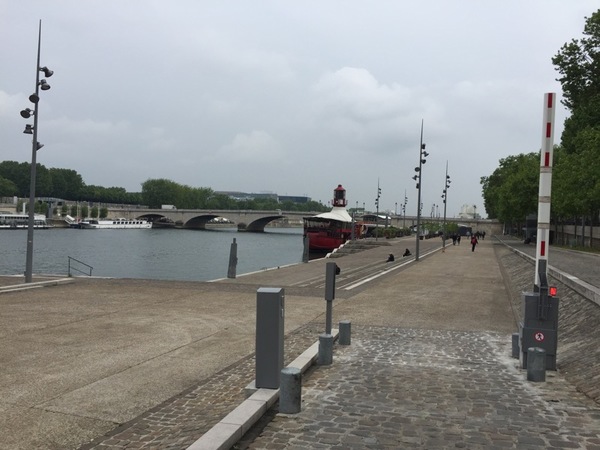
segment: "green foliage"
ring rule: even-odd
[[[80,215],[82,218],[86,218],[89,217],[88,212],[89,212],[89,208],[87,205],[83,205],[80,210],[81,211]]]
[[[68,213],[68,207],[66,203],[63,203],[61,207],[61,214],[62,216],[66,216]]]
[[[277,199],[272,197],[259,197],[252,199],[236,200],[224,194],[218,194],[209,188],[196,188],[184,185],[165,179],[150,179],[142,184],[142,192],[128,192],[122,187],[107,187],[85,184],[81,175],[74,170],[55,168],[48,169],[40,164],[36,164],[36,196],[58,198],[70,201],[84,201],[99,204],[105,203],[129,205],[146,205],[152,208],[159,208],[164,204],[172,204],[181,209],[208,209],[223,210],[234,209],[304,211],[309,212],[322,212],[330,209],[315,200],[302,204],[290,202],[278,203]],[[17,196],[23,198],[29,198],[31,165],[25,162],[3,161],[0,165],[0,196]],[[77,217],[76,206],[71,206],[70,216]],[[86,217],[88,213],[78,215]]]
[[[584,37],[564,44],[552,61],[561,76],[558,80],[561,84],[563,92],[563,103],[571,112],[571,116],[567,118],[561,140],[562,148],[555,165],[553,184],[553,213],[563,217],[570,216],[584,216],[597,217],[600,210],[600,37],[600,9],[586,19],[583,33]]]
[[[573,112],[581,106],[587,104],[590,100],[595,101],[600,93],[600,10],[593,13],[586,21],[583,32],[585,37],[578,40],[574,39],[570,42],[564,44],[558,53],[551,59],[561,77],[557,80],[562,84],[563,96],[563,104]]]
[[[90,217],[94,218],[98,218],[99,213],[99,209],[98,206],[94,205],[91,209],[90,213]]]
[[[108,217],[108,208],[104,207],[101,207],[99,212],[99,216],[102,220],[103,219],[107,217]]]
[[[0,176],[0,196],[2,197],[6,197],[18,195],[18,189],[15,183],[11,180]]]
[[[539,152],[506,157],[500,160],[500,166],[488,177],[481,177],[484,202],[489,218],[509,222],[524,219],[526,215],[534,213],[537,209],[539,186],[539,169],[540,157]]]
[[[453,234],[458,233],[458,224],[455,222],[447,222],[446,225],[446,234]]]

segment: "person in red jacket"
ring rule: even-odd
[[[475,248],[478,243],[477,237],[474,235],[472,235],[471,240],[472,252],[476,251],[475,250]]]

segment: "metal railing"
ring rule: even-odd
[[[91,277],[92,275],[93,267],[83,262],[69,256],[68,257],[68,277],[72,277],[72,271],[74,271]],[[81,269],[75,265],[75,267],[72,263],[72,261],[80,265],[85,267],[87,269]]]

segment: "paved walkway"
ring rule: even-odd
[[[515,319],[496,255],[500,247],[487,238],[472,253],[469,245],[451,246],[411,265],[398,258],[395,264],[384,264],[387,253],[401,254],[405,246],[414,251],[414,241],[395,241],[390,248],[384,246],[336,259],[343,274],[355,274],[347,283],[340,280],[334,306],[334,324],[343,319],[352,321],[352,345],[335,347],[333,365],[314,367],[304,377],[302,413],[284,416],[273,409],[237,444],[236,448],[361,448],[536,448],[600,448],[600,408],[569,385],[559,373],[549,372],[545,383],[530,383],[509,354]],[[243,400],[243,389],[253,378],[254,360],[251,354],[256,286],[286,287],[286,364],[315,341],[324,328],[322,279],[325,260],[215,283],[182,283],[100,280],[38,290],[50,317],[46,322],[38,309],[16,292],[0,297],[2,312],[11,304],[21,312],[2,322],[3,340],[20,347],[0,353],[1,359],[14,365],[0,379],[2,417],[0,448],[75,448],[95,437],[85,448],[112,449],[134,448],[185,449]],[[35,367],[47,386],[35,381],[36,375],[25,376],[29,359],[21,356],[48,341],[58,344],[35,352],[50,367]],[[97,295],[90,302],[73,295],[84,287]],[[369,267],[370,279],[359,280],[359,267]],[[440,241],[424,243],[422,252],[439,245]],[[60,362],[52,364],[40,351],[46,351]],[[59,371],[66,362],[76,376]],[[116,341],[101,331],[119,332]],[[119,329],[110,326],[118,319]],[[20,373],[23,378],[13,389]]]

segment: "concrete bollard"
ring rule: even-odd
[[[293,367],[289,367],[281,370],[280,386],[279,409],[279,413],[292,414],[299,413],[301,409],[302,374],[300,369]]]
[[[527,380],[534,382],[545,382],[546,357],[546,353],[544,349],[537,347],[529,347],[527,355]]]
[[[351,343],[351,322],[348,320],[344,320],[339,322],[339,344],[342,345],[350,345]]]
[[[233,241],[230,248],[230,254],[228,268],[228,272],[227,277],[235,279],[236,277],[236,271],[238,259],[237,256],[237,247],[236,238],[233,238]]]
[[[317,362],[318,365],[331,365],[333,360],[333,335],[324,333],[319,336],[319,348]]]
[[[519,333],[513,333],[512,336],[512,358],[518,359],[520,355],[520,349],[519,340],[520,336]]]

